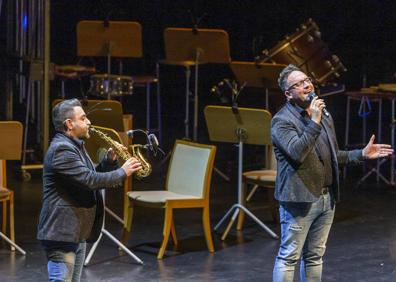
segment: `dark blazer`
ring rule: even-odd
[[[103,199],[99,189],[112,187],[120,185],[126,177],[124,170],[119,168],[110,172],[97,172],[117,168],[105,161],[100,164],[96,169],[84,148],[82,140],[73,139],[63,134],[59,133],[53,138],[44,160],[43,177],[43,202],[39,220],[37,238],[40,240],[47,240],[78,243],[83,241],[92,242],[96,241],[99,235],[101,230],[104,212]]]
[[[325,180],[320,168],[322,165],[315,151],[315,144],[316,140],[320,134],[322,127],[311,120],[307,122],[297,109],[291,103],[287,102],[275,115],[272,120],[271,135],[275,154],[277,161],[277,174],[275,192],[275,198],[280,201],[287,202],[313,202],[317,200],[320,195]],[[333,177],[332,186],[330,191],[335,201],[339,201],[339,164],[345,164],[353,162],[357,163],[363,160],[362,154],[362,150],[343,151],[339,150],[332,118],[323,115],[321,123],[329,139],[332,164]]]

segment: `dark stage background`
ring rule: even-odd
[[[338,55],[348,70],[338,81],[345,84],[348,90],[360,89],[365,78],[367,85],[375,85],[379,83],[392,82],[395,71],[396,21],[394,14],[396,7],[396,1],[232,1],[140,1],[122,0],[79,1],[75,0],[63,1],[51,1],[51,61],[60,65],[76,64],[79,60],[76,56],[76,25],[82,19],[101,20],[118,20],[139,21],[142,26],[144,58],[140,60],[125,60],[124,74],[154,73],[156,61],[164,58],[163,30],[167,27],[193,27],[192,18],[201,18],[198,28],[217,28],[226,30],[229,34],[232,59],[250,61],[263,49],[269,49],[311,17],[320,27],[323,41],[327,43],[331,52]],[[184,134],[184,74],[182,69],[164,66],[161,70],[164,148],[168,150],[176,138],[181,138]],[[232,75],[227,65],[207,65],[200,68],[200,116],[199,141],[207,142],[207,135],[202,110],[205,105],[219,103],[219,99],[209,93],[209,89],[221,79]],[[340,146],[344,145],[345,113],[346,97],[342,94],[326,97],[326,102],[335,120]],[[134,95],[123,99],[125,111],[134,113],[135,128],[145,127],[145,97],[143,92],[136,90]],[[240,97],[240,106],[264,107],[264,90],[246,90]],[[5,57],[5,8],[2,9],[0,46],[3,62]],[[357,109],[353,109],[351,136],[360,136],[361,130],[359,125],[361,120],[357,115]],[[79,85],[72,81],[66,84],[67,97],[81,97]],[[60,83],[56,78],[51,84],[51,98],[58,98],[60,90]],[[369,133],[376,131],[376,110],[374,106],[369,119]],[[285,100],[279,92],[271,95],[270,103],[280,104]],[[24,113],[24,105],[16,105],[15,117],[22,120]],[[105,72],[104,59],[95,59],[95,64],[100,71]],[[390,142],[389,126],[384,129],[384,141]],[[86,91],[90,81],[87,77],[82,83]],[[92,64],[92,60],[84,59],[83,64]],[[390,106],[385,104],[384,113],[389,112]],[[391,124],[385,115],[384,124]],[[113,71],[118,61],[114,60]]]
[[[82,19],[92,19],[129,20],[141,22],[143,30],[145,66],[148,71],[153,69],[156,60],[164,58],[163,47],[163,30],[167,27],[192,27],[191,13],[198,18],[206,14],[199,24],[200,28],[217,28],[226,30],[230,37],[231,56],[233,60],[251,60],[263,49],[272,47],[286,35],[291,33],[309,18],[314,19],[319,26],[322,33],[322,38],[329,46],[331,51],[339,56],[349,70],[343,79],[351,89],[361,87],[362,76],[366,74],[369,85],[389,80],[395,71],[396,21],[394,14],[396,7],[395,1],[234,1],[141,1],[121,0],[81,1],[73,0],[71,1],[52,1],[52,26],[51,30],[52,40],[52,60],[60,64],[69,64],[76,60],[75,53],[76,48],[75,31],[76,24]]]

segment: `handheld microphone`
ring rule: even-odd
[[[318,97],[316,93],[314,92],[312,92],[308,94],[309,101],[313,101],[311,100],[315,97]],[[323,114],[327,117],[331,116],[330,115],[325,106],[322,110]]]

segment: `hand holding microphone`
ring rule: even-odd
[[[322,113],[327,117],[331,116],[330,115],[326,108],[326,106],[323,100],[318,97],[315,92],[311,92],[308,96],[308,98],[311,102],[310,106],[311,114],[311,119],[317,123],[320,123],[322,117]]]

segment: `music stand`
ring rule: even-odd
[[[277,81],[279,74],[286,65],[281,64],[263,63],[249,62],[239,61],[235,61],[230,64],[231,69],[240,85],[242,85],[246,83],[246,87],[265,88],[266,94],[265,105],[268,110],[269,107],[269,89],[278,89]]]
[[[277,240],[278,236],[243,205],[242,194],[243,149],[243,144],[266,145],[271,143],[270,128],[271,114],[266,110],[247,108],[238,108],[236,113],[231,107],[217,106],[206,106],[204,110],[210,141],[236,143],[238,144],[238,202],[233,205],[213,229],[217,230],[226,219],[235,209],[230,222],[223,234],[221,239],[224,240],[238,215],[241,209],[269,234]]]
[[[230,55],[228,35],[226,31],[218,29],[202,29],[180,28],[166,28],[164,32],[164,38],[166,59],[161,63],[172,65],[180,65],[186,67],[186,98],[185,133],[185,137],[189,139],[189,93],[190,67],[195,65],[194,106],[194,111],[193,140],[197,142],[198,122],[198,98],[199,64],[210,63],[225,64],[229,64],[231,60]]]
[[[84,262],[85,267],[89,263],[101,239],[103,234],[107,236],[110,239],[124,251],[136,261],[141,264],[144,262],[135,255],[124,245],[109,232],[105,228],[105,213],[102,224],[102,227],[100,235],[98,239],[93,245],[88,254]],[[98,151],[102,148],[106,150],[106,153],[109,147],[110,146],[95,134],[91,134],[91,138],[87,139],[86,146],[87,144],[87,150],[90,154],[91,160],[98,162]],[[121,143],[121,139],[119,135],[115,130],[108,128],[97,126],[92,126],[106,134],[111,138],[116,141]],[[101,192],[103,199],[104,206],[106,207],[105,202],[105,189],[102,189]],[[96,150],[92,149],[92,147],[96,147]],[[91,150],[88,149],[90,145]],[[126,194],[123,196],[126,197]]]
[[[127,21],[94,21],[82,20],[77,25],[77,56],[100,57],[107,57],[107,73],[111,75],[111,57],[123,57],[142,58],[142,35],[140,23]],[[108,93],[108,98],[110,101],[110,93]]]

